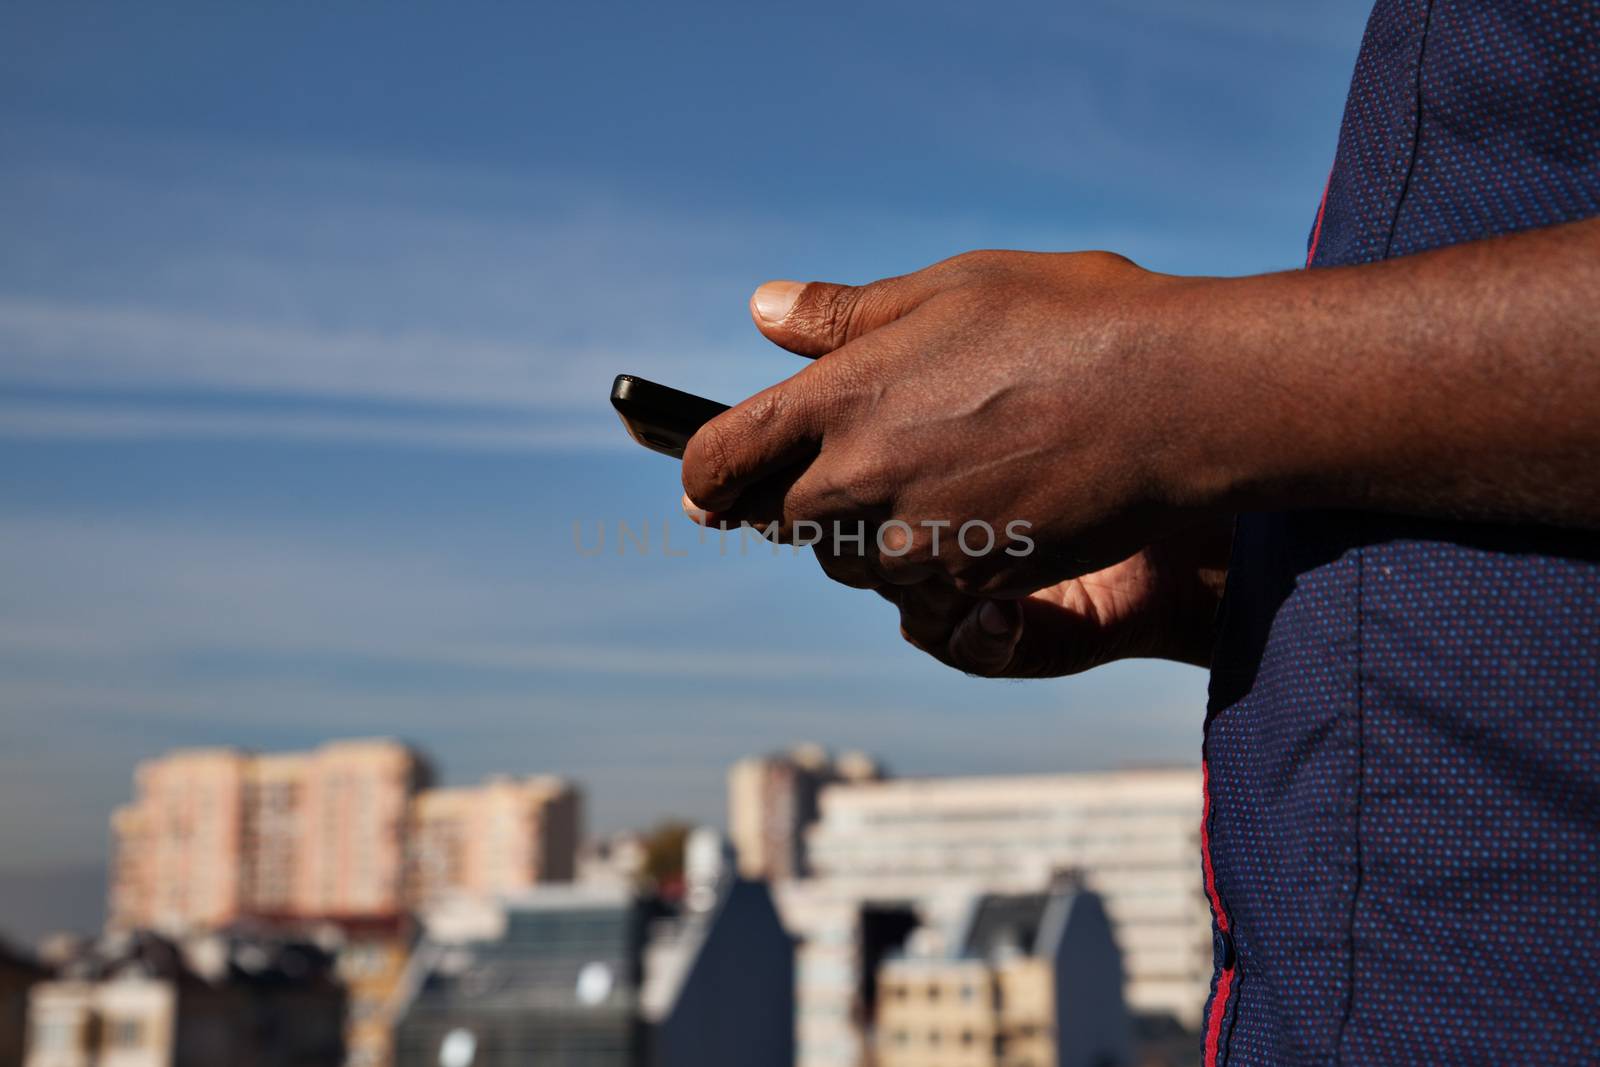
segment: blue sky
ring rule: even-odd
[[[887,606],[825,582],[808,558],[720,555],[680,517],[669,521],[686,559],[659,554],[660,526],[676,515],[677,469],[627,442],[604,401],[613,374],[628,370],[730,401],[798,369],[748,324],[747,294],[767,277],[869,281],[975,247],[1110,248],[1171,272],[1240,273],[1297,266],[1331,153],[1366,6],[1113,0],[1047,4],[874,4],[827,7],[548,5],[5,5],[0,29],[0,878],[89,871],[104,858],[106,812],[129,794],[133,762],[181,744],[299,747],[340,735],[395,734],[423,745],[453,782],[495,771],[563,771],[584,780],[598,829],[673,815],[721,820],[723,767],[736,756],[804,739],[872,749],[904,772],[1001,772],[1196,759],[1205,679],[1189,668],[1136,663],[1050,684],[984,683],[952,675],[903,646]],[[580,556],[572,523],[651,522],[652,554]]]

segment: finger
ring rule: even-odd
[[[974,606],[974,600],[946,586],[931,581],[916,586],[886,587],[885,594],[899,606],[902,633],[910,642],[946,661],[952,633]]]
[[[1048,599],[1031,597],[1013,602],[1022,613],[1021,630],[1009,661],[1003,669],[991,676],[1015,678],[1044,678],[1071,675],[1120,657],[1110,645],[1101,623],[1078,611]]]
[[[683,499],[684,510],[698,524],[712,528],[730,529],[745,523],[766,531],[775,526],[774,537],[784,543],[803,543],[808,546],[820,540],[823,527],[819,522],[803,523],[796,529],[797,520],[811,518],[804,511],[809,506],[803,498],[803,491],[796,488],[806,471],[806,467],[795,467],[777,473],[746,488],[729,508],[716,511],[698,508],[686,494]]]
[[[939,566],[925,543],[920,545],[912,524],[902,519],[890,519],[877,526],[874,535],[872,558],[874,569],[883,581],[893,585],[908,586],[922,586],[939,573]]]
[[[956,627],[949,641],[949,657],[952,665],[970,673],[988,677],[1002,676],[1007,674],[1023,636],[1025,624],[1021,605],[1014,601],[984,600],[974,606]]]
[[[697,507],[714,512],[728,512],[747,488],[790,467],[811,464],[821,450],[824,437],[848,439],[863,398],[871,393],[870,378],[914,351],[923,326],[909,319],[891,324],[828,359],[812,363],[788,379],[756,394],[703,425],[686,445],[682,470],[683,488]],[[813,466],[807,468],[815,498],[841,497],[840,470],[832,469],[826,478]],[[854,484],[871,472],[848,471]],[[885,503],[849,498],[854,505]],[[885,493],[888,487],[879,481],[875,489]]]
[[[876,575],[865,556],[848,553],[833,552],[820,545],[814,549],[814,555],[826,575],[834,581],[852,588],[883,591],[884,584]]]
[[[833,375],[817,363],[786,380],[752,396],[703,425],[684,448],[682,479],[684,491],[696,507],[713,512],[728,511],[746,487],[811,458],[818,449],[822,431],[823,411]]]
[[[826,574],[835,581],[853,588],[883,591],[885,584],[873,569],[871,557],[871,532],[865,522],[844,523],[830,522],[815,524],[820,530],[801,530],[798,523],[787,524],[789,534],[796,540],[803,539],[811,544],[816,559]],[[792,496],[805,496],[804,478],[792,492]]]
[[[702,526],[726,530],[748,525],[762,531],[769,540],[842,556],[862,557],[879,585],[922,585],[939,571],[936,563],[914,554],[916,546],[910,524],[902,521],[878,525],[863,519],[841,519],[826,511],[808,488],[807,469],[794,468],[748,488],[731,509],[715,512],[698,509],[686,495],[681,503],[687,516]]]
[[[796,354],[816,358],[836,350],[852,340],[900,318],[947,286],[938,272],[922,271],[858,286],[821,282],[771,281],[759,287],[749,301],[753,320],[767,338]]]

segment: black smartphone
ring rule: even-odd
[[[627,374],[615,377],[610,399],[630,436],[644,447],[681,460],[688,441],[703,424],[728,409],[726,405]]]

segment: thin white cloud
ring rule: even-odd
[[[218,533],[160,523],[107,525],[15,518],[0,521],[0,581],[10,593],[0,612],[0,656],[31,663],[41,673],[87,669],[147,675],[196,658],[228,659],[247,675],[258,662],[358,664],[369,667],[464,671],[525,685],[528,676],[579,675],[752,683],[838,677],[882,677],[882,658],[830,648],[761,645],[759,631],[746,631],[737,645],[614,638],[608,634],[618,606],[585,582],[568,574],[565,556],[519,580],[477,569],[469,558],[443,559],[396,545],[354,545],[287,535]],[[690,569],[665,568],[653,576],[624,578],[635,623],[657,617],[670,634],[683,604],[714,611],[716,599]],[[730,585],[725,597],[748,595],[750,584],[737,591]]]
[[[455,403],[521,404],[533,408],[597,407],[588,364],[607,361],[587,354],[540,352],[535,347],[430,333],[322,330],[148,307],[124,307],[0,296],[0,351],[5,351],[4,376],[12,382],[40,386],[156,389],[186,388]]]
[[[724,215],[672,214],[567,176],[506,174],[409,162],[261,150],[107,131],[105,143],[72,130],[47,137],[33,130],[41,155],[0,165],[0,202],[33,204],[28,214],[0,207],[17,259],[72,263],[74,268],[0,277],[0,385],[105,392],[165,390],[216,395],[213,411],[163,408],[126,398],[92,406],[15,396],[0,409],[0,435],[63,439],[233,438],[381,442],[456,448],[548,449],[624,446],[602,397],[614,373],[629,370],[731,400],[796,369],[785,357],[751,359],[765,347],[744,318],[743,297],[773,248],[790,258],[817,240],[806,228]],[[1164,270],[1197,256],[1209,238],[1124,227],[1037,225],[1015,233],[999,233],[992,219],[877,217],[883,245],[929,261],[967,246],[1115,247],[1144,255]],[[228,400],[254,395],[377,405],[488,406],[529,413],[523,426],[479,418],[263,410]],[[1071,122],[1093,140],[1073,139],[1072,152],[1103,170],[1126,153],[1130,173],[1151,173],[1150,161],[1085,96]],[[849,281],[863,250],[852,245],[827,255]],[[110,172],[98,165],[109,145],[134,164]],[[900,272],[921,263],[887,257],[881,265]],[[1036,148],[1034,162],[1054,160],[1057,149]]]
[[[599,427],[616,431],[604,397],[614,374],[626,370],[709,389],[706,383],[750,378],[735,346],[753,335],[742,312],[747,282],[718,275],[748,239],[727,219],[669,216],[583,182],[387,160],[282,152],[106,131],[103,138],[33,129],[34,156],[0,161],[0,224],[7,232],[9,262],[49,264],[31,271],[0,269],[0,388],[207,393],[219,409],[255,395],[321,402],[483,407],[530,413],[529,425],[513,429],[416,418],[415,443],[455,447],[571,447]],[[245,410],[234,417],[128,410],[68,411],[20,393],[5,414],[12,435],[103,438],[243,435],[336,440],[406,438],[376,418]],[[112,145],[128,165],[109,171],[99,163]],[[717,326],[706,310],[721,302],[728,312]],[[543,413],[587,425],[549,426]]]
[[[142,440],[265,440],[334,442],[493,451],[616,450],[633,447],[604,412],[583,420],[529,411],[520,425],[508,425],[505,418],[414,416],[381,416],[355,413],[319,414],[249,410],[198,410],[161,405],[33,403],[0,402],[0,439],[129,441]]]

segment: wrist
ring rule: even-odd
[[[1306,440],[1284,441],[1272,424],[1293,401],[1272,363],[1261,358],[1282,331],[1280,298],[1264,290],[1276,275],[1237,278],[1181,277],[1165,288],[1156,304],[1146,345],[1160,365],[1157,376],[1162,383],[1153,428],[1156,484],[1161,505],[1214,522],[1226,520],[1230,531],[1232,516],[1241,511],[1273,506],[1274,492]]]

